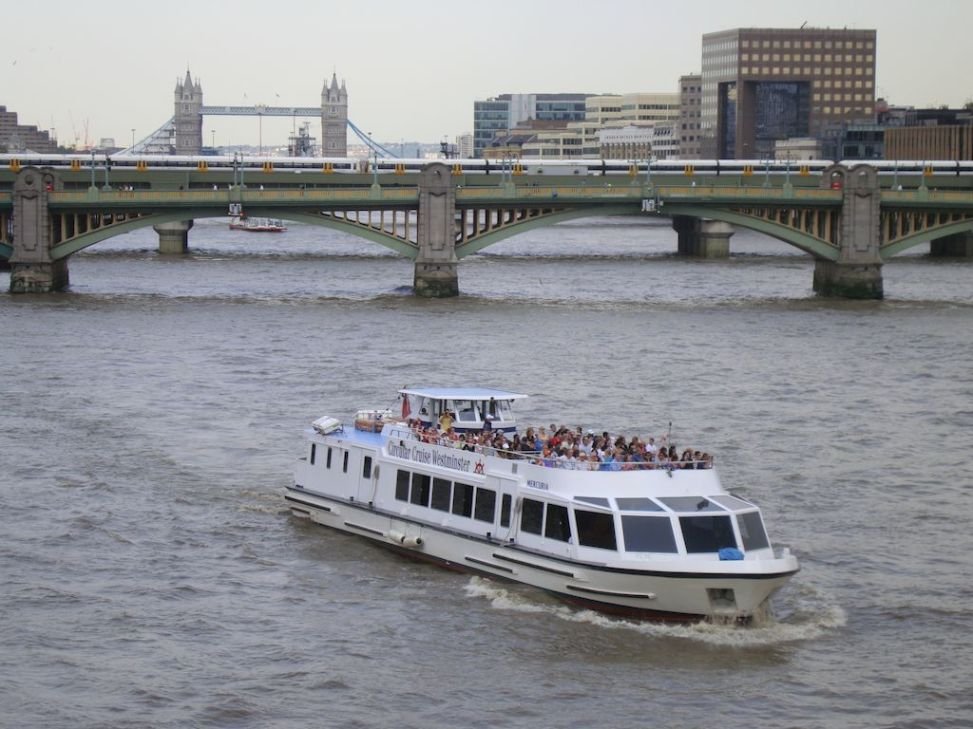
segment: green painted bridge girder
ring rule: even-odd
[[[973,219],[957,221],[932,228],[919,231],[901,238],[890,244],[884,246],[879,250],[883,261],[886,261],[912,247],[958,233],[973,231]]]
[[[838,247],[825,241],[772,221],[754,217],[731,210],[714,207],[704,207],[695,205],[674,203],[664,205],[663,215],[682,215],[690,217],[718,220],[762,233],[789,244],[817,258],[834,261],[838,260],[839,252]]]
[[[767,234],[820,259],[837,260],[837,246],[770,220],[748,216],[723,206],[767,206],[840,207],[842,191],[823,188],[714,185],[679,185],[651,186],[637,181],[590,184],[585,180],[582,184],[558,185],[516,184],[456,187],[457,209],[535,209],[554,206],[559,210],[506,225],[457,245],[457,256],[462,258],[521,232],[571,219],[594,216],[632,215],[641,211],[642,200],[655,200],[657,214],[681,215],[718,220]],[[418,253],[417,245],[374,228],[321,215],[321,211],[417,210],[419,190],[413,186],[262,190],[238,186],[232,188],[181,190],[108,190],[58,191],[49,193],[52,213],[142,213],[137,218],[89,232],[58,245],[51,251],[55,261],[111,237],[152,225],[195,218],[226,217],[230,203],[240,203],[249,214],[283,218],[340,230],[372,241],[414,260]],[[916,189],[882,191],[882,206],[919,210],[973,212],[973,191]],[[973,229],[971,221],[959,221],[920,231],[883,247],[881,254],[884,260],[925,241]],[[12,207],[12,193],[0,192],[0,207]],[[11,244],[0,242],[0,256],[9,258],[13,252]]]
[[[59,260],[107,239],[143,228],[171,222],[177,222],[192,219],[227,217],[227,211],[222,208],[198,208],[191,210],[169,210],[155,212],[79,235],[53,247],[51,254],[53,260]],[[299,212],[292,209],[285,214],[288,220],[334,229],[362,237],[392,250],[413,260],[418,256],[418,249],[415,245],[377,230],[353,223],[323,217],[318,213]],[[281,211],[275,208],[250,207],[249,212],[255,217],[281,217]]]
[[[597,216],[641,215],[641,207],[630,204],[624,205],[603,206],[596,209],[588,208],[568,208],[530,218],[498,228],[456,245],[456,257],[461,259],[474,254],[505,239],[539,227],[543,227],[574,219]]]
[[[230,189],[198,190],[111,190],[91,189],[84,191],[61,191],[49,193],[49,207],[54,211],[98,208],[99,211],[162,208],[183,208],[190,209],[218,204],[224,206],[225,211],[233,203],[272,205],[277,208],[306,207],[315,205],[337,207],[355,206],[355,209],[406,207],[418,205],[418,188],[352,188],[256,190],[252,188],[235,187]]]

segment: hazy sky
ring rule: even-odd
[[[970,52],[973,0],[601,0],[593,3],[576,0],[345,0],[290,0],[279,5],[265,0],[166,0],[158,4],[118,0],[45,0],[4,3],[0,40],[0,104],[19,114],[19,122],[54,130],[62,144],[83,136],[86,122],[91,141],[113,136],[120,146],[145,136],[173,115],[173,87],[188,69],[203,82],[205,104],[319,105],[322,84],[334,71],[348,86],[350,120],[382,142],[439,141],[472,130],[472,101],[507,92],[564,92],[615,93],[676,90],[679,75],[700,71],[701,34],[739,27],[843,27],[878,30],[876,92],[896,105],[959,105],[973,97]],[[222,144],[258,142],[258,119],[205,118],[204,142]],[[263,144],[285,143],[293,121],[265,119],[262,131]],[[312,135],[320,140],[320,122],[312,123]]]

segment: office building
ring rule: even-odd
[[[874,121],[876,49],[876,31],[803,27],[795,29],[743,28],[704,34],[702,42],[700,153],[705,158],[772,159],[777,139],[818,137],[826,126],[844,123],[869,123]]]
[[[884,150],[886,159],[907,160],[973,160],[973,109],[939,109],[889,109],[881,116],[886,125],[884,135]]]
[[[702,78],[700,74],[691,74],[680,77],[679,84],[678,148],[675,153],[682,159],[700,159],[700,139],[701,117],[702,87]],[[663,158],[657,154],[657,158]]]
[[[497,138],[504,136],[523,122],[530,120],[561,122],[583,121],[585,117],[585,99],[591,94],[579,93],[544,93],[540,94],[504,94],[484,100],[474,101],[473,154],[477,158],[483,156],[484,150],[493,145]]]
[[[39,130],[35,125],[22,125],[18,123],[18,113],[7,110],[5,106],[0,106],[0,151],[18,152],[27,151],[46,153],[57,151],[57,144],[46,130]]]

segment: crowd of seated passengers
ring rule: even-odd
[[[668,469],[707,469],[713,467],[713,456],[687,447],[680,453],[675,444],[668,443],[668,437],[641,439],[637,434],[629,439],[621,435],[612,438],[607,431],[597,436],[591,429],[585,434],[580,426],[575,430],[552,424],[549,431],[543,427],[528,427],[523,435],[516,433],[511,435],[490,429],[467,433],[457,433],[450,422],[441,423],[439,427],[425,426],[418,420],[410,420],[410,425],[420,440],[428,443],[459,448],[464,450],[507,458],[526,458],[542,466],[578,470],[601,470],[606,471]]]

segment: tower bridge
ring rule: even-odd
[[[185,253],[192,219],[226,216],[230,205],[240,205],[251,216],[271,216],[339,229],[381,244],[414,261],[414,289],[419,296],[456,296],[460,260],[501,240],[534,227],[586,216],[635,215],[672,217],[680,253],[691,256],[725,255],[733,224],[773,236],[811,255],[815,262],[813,288],[819,294],[857,298],[882,298],[882,264],[893,256],[927,240],[944,241],[947,252],[969,256],[973,216],[973,186],[947,186],[957,178],[926,178],[911,188],[882,186],[875,167],[835,165],[794,185],[788,177],[746,185],[748,178],[703,180],[630,178],[523,176],[457,174],[455,167],[432,162],[419,174],[304,174],[279,170],[249,174],[248,183],[204,170],[154,170],[130,172],[139,185],[98,186],[78,184],[86,173],[27,167],[16,173],[11,192],[0,192],[0,257],[10,258],[12,292],[51,292],[67,286],[69,256],[107,238],[150,225],[160,233],[160,253]]]
[[[348,94],[344,81],[339,85],[336,73],[332,75],[330,83],[326,81],[322,89],[320,106],[272,106],[264,104],[246,105],[204,105],[202,83],[198,78],[194,81],[188,69],[185,78],[176,82],[174,93],[174,115],[152,133],[115,156],[122,156],[143,154],[165,154],[192,155],[199,154],[203,147],[203,118],[207,116],[255,116],[262,120],[263,117],[320,118],[322,134],[322,156],[345,157],[347,153],[347,129],[351,130],[378,154],[392,156],[390,152],[373,141],[348,119]]]

